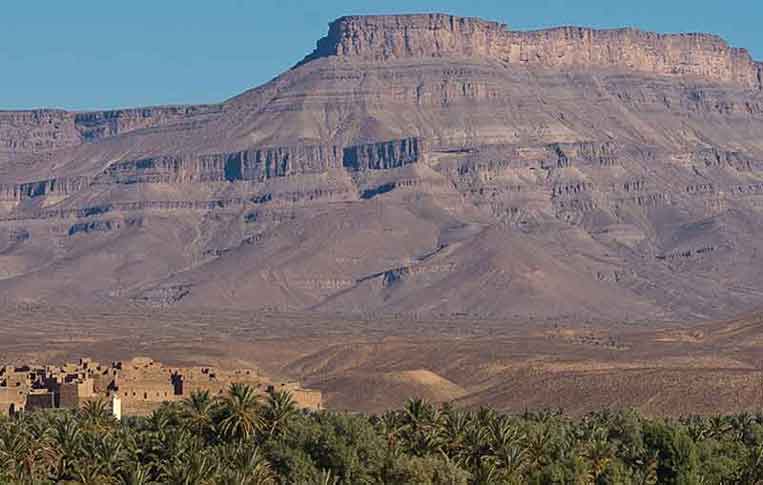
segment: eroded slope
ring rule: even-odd
[[[238,307],[335,312],[642,319],[730,315],[761,304],[759,254],[763,193],[763,103],[761,64],[716,37],[703,35],[657,35],[629,29],[605,31],[564,27],[540,32],[513,32],[496,23],[438,15],[342,18],[333,23],[313,54],[274,81],[218,105],[75,114],[52,111],[0,114],[0,289],[4,300]]]

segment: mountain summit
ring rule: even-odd
[[[761,89],[762,64],[754,62],[746,50],[733,48],[717,36],[702,34],[662,35],[631,29],[603,30],[575,27],[563,27],[530,32],[510,31],[505,25],[474,18],[466,18],[440,14],[425,15],[373,16],[343,17],[330,24],[328,35],[319,41],[317,48],[307,59],[335,56],[350,61],[373,61],[386,62],[403,59],[450,58],[491,60],[510,66],[520,65],[559,68],[617,69],[677,77],[697,77],[711,81],[730,82],[746,87]]]
[[[661,35],[632,29],[605,30],[565,27],[529,32],[512,31],[500,23],[438,14],[339,18],[304,60],[271,82],[216,105],[158,107],[79,113],[50,110],[0,112],[0,299],[7,303],[176,305],[365,314],[468,315],[477,317],[606,319],[715,318],[755,308],[763,302],[758,257],[763,247],[763,65],[715,36],[700,34]]]

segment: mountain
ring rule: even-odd
[[[603,30],[569,27],[521,33],[495,22],[436,14],[338,18],[311,54],[273,81],[216,105],[157,107],[80,113],[52,110],[0,113],[0,299],[5,303],[124,304],[376,314],[449,315],[501,318],[641,320],[726,317],[756,308],[763,300],[759,261],[763,239],[763,64],[717,37],[703,34],[663,35],[631,29]]]

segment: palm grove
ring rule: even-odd
[[[577,484],[763,484],[763,414],[722,417],[695,417],[677,420],[646,419],[631,411],[602,412],[575,419],[558,412],[525,413],[519,416],[503,415],[487,408],[473,411],[434,405],[418,399],[410,400],[403,408],[377,416],[299,411],[289,393],[275,392],[263,398],[247,385],[232,385],[224,397],[213,398],[207,393],[195,393],[183,402],[166,404],[150,416],[116,421],[103,401],[88,402],[80,411],[37,412],[0,420],[0,484],[235,484],[239,485],[292,484]]]

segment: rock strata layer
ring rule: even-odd
[[[437,14],[430,15],[364,16],[343,17],[330,24],[329,35],[319,41],[313,57],[328,56],[377,62],[399,59],[414,59],[456,57],[476,57],[496,60],[504,63],[550,67],[614,68],[670,76],[692,76],[714,81],[731,82],[750,88],[761,88],[760,65],[754,62],[746,50],[730,47],[721,37],[705,34],[687,34],[669,35],[646,32],[635,29],[598,30],[578,27],[563,27],[529,32],[511,31],[503,24],[476,19]]]
[[[547,320],[645,320],[726,317],[763,304],[758,258],[763,250],[763,65],[713,35],[657,35],[630,29],[600,31],[567,27],[534,32],[514,32],[499,23],[441,15],[340,18],[303,62],[268,83],[216,105],[142,108],[82,113],[48,110],[0,113],[0,303],[89,304],[108,303],[361,314]]]

